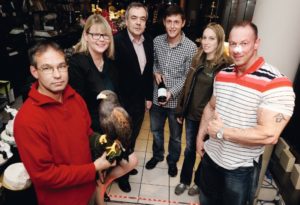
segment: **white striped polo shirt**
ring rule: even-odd
[[[291,116],[293,112],[295,96],[293,90],[291,81],[272,66],[266,63],[261,56],[243,75],[238,76],[236,68],[233,66],[222,69],[216,76],[214,84],[214,95],[216,98],[216,109],[220,116],[223,122],[225,127],[240,128],[246,128],[255,127],[257,124],[257,112],[258,108],[268,109],[276,112],[280,112],[286,115]],[[253,166],[253,160],[258,161],[259,156],[264,152],[264,146],[245,146],[224,140],[219,140],[214,138],[210,138],[205,143],[205,150],[212,160],[221,167],[231,170],[241,167]]]

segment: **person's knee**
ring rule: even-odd
[[[156,118],[152,118],[150,121],[150,128],[152,132],[163,132],[164,128],[164,122],[157,122],[160,121]]]
[[[138,164],[138,159],[135,153],[133,151],[133,153],[129,155],[129,166],[130,170],[134,169]]]

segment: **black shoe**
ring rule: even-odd
[[[160,162],[160,161],[156,159],[153,157],[147,162],[145,167],[147,168],[145,169],[151,169],[155,168],[158,162]]]
[[[175,165],[169,165],[168,172],[168,173],[171,177],[175,177],[177,175],[178,171],[177,166]]]
[[[105,202],[109,202],[110,200],[110,198],[106,192],[105,192],[104,196],[104,200]]]
[[[119,180],[118,183],[119,187],[122,191],[127,193],[131,191],[131,187],[128,181],[129,180]]]
[[[137,175],[138,174],[138,170],[136,169],[132,169],[129,173],[129,175]]]

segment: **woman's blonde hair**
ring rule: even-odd
[[[205,28],[204,30],[208,28],[212,30],[216,35],[217,40],[218,44],[214,57],[211,61],[212,65],[213,66],[225,60],[225,62],[229,62],[231,60],[230,59],[226,54],[224,51],[225,51],[224,40],[225,42],[225,34],[223,29],[222,26],[216,23],[209,23]],[[206,54],[203,50],[202,46],[200,46],[197,53],[194,56],[192,62],[192,67],[195,68],[206,60]]]
[[[101,26],[101,29],[109,36],[110,40],[109,46],[105,53],[108,58],[113,59],[114,57],[114,44],[112,30],[109,24],[106,19],[99,14],[94,14],[90,16],[89,16],[87,20],[86,21],[81,37],[80,41],[74,46],[74,52],[77,53],[83,52],[84,53],[88,53],[88,46],[86,41],[84,37],[85,34],[89,34],[88,33],[90,29],[93,25],[97,25]]]

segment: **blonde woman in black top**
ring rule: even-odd
[[[93,130],[102,133],[99,125],[98,108],[99,103],[96,99],[96,97],[102,90],[111,90],[117,93],[117,76],[115,71],[115,67],[112,61],[114,57],[114,44],[111,27],[105,19],[99,14],[92,14],[86,21],[81,39],[74,47],[74,54],[70,57],[69,66],[70,84],[84,99],[87,104],[92,120],[92,126]]]
[[[112,90],[118,94],[118,88],[117,84],[118,80],[114,63],[113,64],[114,54],[114,42],[111,28],[107,21],[99,14],[94,14],[87,18],[80,41],[74,46],[74,52],[69,61],[69,73],[70,77],[69,81],[71,86],[81,95],[87,104],[92,121],[92,125],[91,126],[93,130],[102,134],[103,132],[100,127],[98,110],[99,102],[97,99],[97,95],[104,90]],[[128,160],[122,160],[115,169],[114,167],[105,178],[103,184],[99,182],[98,191],[96,195],[98,203],[103,204],[104,191],[113,179],[117,178],[125,174],[134,168],[137,164],[137,159],[134,153],[130,149],[127,153],[129,155]],[[105,199],[109,200],[107,195]]]
[[[206,26],[201,39],[201,45],[195,56],[193,57],[192,64],[183,87],[181,95],[179,98],[176,110],[177,117],[177,121],[182,124],[185,118],[186,134],[186,146],[184,154],[184,160],[180,177],[180,183],[175,188],[175,194],[178,195],[182,194],[189,186],[191,182],[193,173],[193,169],[196,157],[196,138],[203,110],[212,95],[213,87],[213,81],[216,74],[219,70],[227,66],[231,63],[231,59],[224,53],[224,44],[225,36],[223,28],[219,24],[211,23]],[[194,195],[198,193],[198,189],[197,185],[194,185],[189,188],[188,195]],[[194,181],[196,182],[198,176],[196,176]]]

